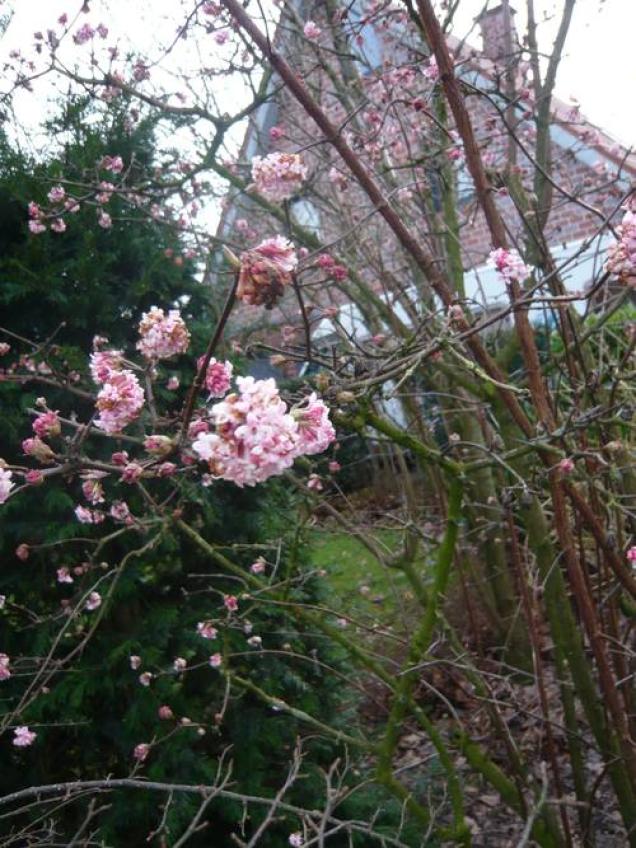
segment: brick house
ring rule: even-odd
[[[281,19],[274,39],[278,50],[298,69],[333,120],[347,121],[348,88],[358,97],[362,119],[383,121],[383,95],[374,98],[387,79],[398,79],[405,108],[394,121],[398,128],[376,143],[372,132],[352,133],[354,143],[364,136],[360,147],[378,173],[394,166],[390,197],[401,201],[401,193],[427,196],[411,215],[416,221],[418,207],[427,221],[418,232],[441,257],[444,251],[439,234],[439,181],[445,179],[453,149],[451,127],[437,154],[430,156],[411,184],[400,173],[400,122],[406,123],[412,139],[420,129],[411,127],[422,111],[429,115],[435,101],[430,61],[403,13],[379,24],[361,0],[348,4],[348,16],[333,24],[325,5],[298,0]],[[340,217],[323,213],[338,190],[338,179],[348,184],[348,175],[322,143],[318,129],[273,77],[268,84],[269,98],[250,118],[236,168],[247,176],[252,158],[273,151],[302,151],[311,173],[307,187],[289,203],[288,220],[319,240],[309,246],[310,257],[335,245],[338,261],[360,268],[361,283],[376,295],[374,308],[366,308],[355,290],[309,276],[305,291],[312,306],[312,339],[332,340],[336,329],[332,317],[320,317],[321,307],[338,305],[338,332],[357,339],[411,325],[422,318],[417,302],[424,302],[430,313],[435,311],[434,299],[426,300],[416,282],[408,282],[408,263],[398,256],[383,257],[381,246],[393,243],[393,238],[361,193],[348,196],[349,209]],[[636,157],[581,116],[578,110],[553,98],[550,107],[550,138],[554,188],[545,234],[567,292],[585,292],[603,267],[607,246],[613,240],[605,222],[618,220],[621,200],[636,179]],[[500,169],[512,153],[506,124],[515,136],[513,171],[529,191],[535,104],[514,23],[514,12],[505,1],[479,18],[483,47],[481,52],[449,36],[458,74],[464,86],[480,145],[511,240],[524,249],[524,228]],[[458,155],[452,166],[458,200],[463,290],[458,298],[476,315],[495,312],[505,303],[505,292],[494,270],[485,262],[492,247],[485,221],[474,199],[470,178]],[[240,250],[282,226],[258,208],[248,193],[240,192],[227,199],[217,236]],[[298,303],[290,291],[271,314],[248,308],[239,310],[239,327],[243,334],[260,333],[276,341],[275,327],[300,325]],[[318,66],[318,50],[339,53],[337,78]],[[318,46],[302,36],[302,22],[311,16],[324,30]],[[606,302],[612,291],[607,284],[595,294],[595,303]],[[427,145],[440,142],[428,126],[421,131]],[[583,296],[574,304],[580,313],[590,308],[591,300]],[[535,322],[546,318],[539,307],[532,313]],[[364,246],[356,234],[364,221]],[[380,300],[387,308],[377,312]]]

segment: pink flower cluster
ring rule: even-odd
[[[37,416],[32,423],[33,430],[38,438],[54,437],[59,436],[61,432],[61,426],[59,418],[55,412],[47,411]]]
[[[251,377],[238,377],[238,393],[231,394],[211,408],[210,417],[216,428],[215,433],[201,432],[193,443],[194,452],[203,460],[208,462],[211,474],[233,482],[240,486],[252,486],[282,472],[291,466],[299,455],[320,452],[336,437],[324,405],[314,394],[301,406],[289,412],[286,403],[281,399],[274,379],[256,380]]]
[[[123,172],[124,164],[122,158],[119,156],[113,156],[105,155],[100,162],[100,168],[104,169],[117,174]]]
[[[77,518],[80,523],[87,524],[99,524],[105,520],[105,514],[98,510],[91,510],[79,504],[74,511]]]
[[[329,419],[329,413],[325,404],[317,397],[316,393],[312,393],[302,404],[292,409],[291,414],[298,424],[299,453],[306,455],[311,455],[323,452],[336,438],[335,430]]]
[[[510,250],[502,248],[497,248],[489,253],[489,261],[495,268],[507,284],[514,280],[520,282],[526,279],[531,274],[532,269],[524,263],[518,252],[514,249]]]
[[[204,384],[211,397],[222,397],[229,391],[233,370],[233,366],[229,361],[221,362],[212,357],[208,365],[206,372]],[[201,368],[204,361],[204,357],[200,357],[197,361],[197,369]]]
[[[37,437],[24,439],[21,445],[25,455],[33,457],[43,464],[54,462],[55,456],[53,451],[43,440]]]
[[[28,726],[20,726],[15,728],[14,734],[13,745],[17,747],[28,747],[34,742],[37,736],[35,732],[29,730]]]
[[[334,258],[328,254],[322,254],[317,261],[317,265],[328,273],[328,275],[337,281],[342,281],[348,278],[348,271],[346,267],[338,264]]]
[[[0,681],[8,680],[11,676],[11,672],[9,668],[10,663],[10,659],[8,655],[0,652]]]
[[[297,192],[307,175],[307,169],[299,154],[273,152],[264,157],[257,156],[252,159],[252,178],[259,193],[266,199],[273,202],[277,202],[290,198]]]
[[[251,305],[263,305],[271,309],[292,279],[291,275],[297,266],[297,257],[293,245],[281,235],[265,240],[254,248],[241,254],[240,261],[241,262],[237,295],[244,303]]]
[[[308,20],[305,24],[303,28],[303,34],[307,39],[314,40],[320,37],[322,31],[313,20]]]
[[[424,68],[423,73],[425,78],[432,82],[436,82],[439,78],[439,69],[437,63],[436,57],[433,55],[431,55],[428,66]]]
[[[139,326],[140,339],[137,344],[137,348],[147,359],[162,359],[186,352],[190,339],[190,334],[178,310],[170,310],[166,316],[163,310],[153,305],[149,312],[143,314]]]
[[[608,249],[607,270],[618,277],[624,283],[632,286],[636,285],[636,198],[632,197],[625,208],[625,212],[621,224],[616,228],[620,239]]]
[[[7,501],[11,491],[14,487],[14,483],[12,481],[12,472],[0,466],[0,504],[4,503]]]
[[[107,433],[112,434],[120,432],[138,416],[144,404],[144,393],[134,372],[127,370],[110,371],[97,397],[96,406],[100,414],[95,421],[95,425]]]
[[[97,350],[91,354],[89,366],[93,380],[97,383],[102,383],[107,381],[112,373],[121,371],[123,366],[123,356],[122,351],[112,350]]]

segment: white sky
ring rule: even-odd
[[[577,0],[569,39],[557,81],[556,95],[567,102],[572,97],[579,101],[584,115],[593,123],[626,144],[636,146],[636,110],[633,104],[633,94],[636,89],[636,63],[634,59],[634,36],[636,32],[636,0]],[[158,38],[162,41],[174,33],[174,22],[179,19],[181,10],[192,8],[191,0],[89,0],[90,14],[80,16],[80,22],[89,21],[94,25],[102,21],[110,27],[112,35],[142,51],[158,47]],[[32,50],[34,30],[52,27],[62,11],[73,17],[82,7],[82,0],[0,0],[0,13],[13,12],[13,18],[0,46],[0,57],[4,57],[16,45],[26,54]],[[535,0],[536,16],[540,23],[539,37],[541,46],[546,53],[550,51],[556,28],[556,21],[565,0]],[[484,6],[484,0],[460,0],[454,32],[460,37],[472,30],[474,18]],[[33,96],[24,94],[19,116],[30,124],[42,110],[49,87],[40,83]],[[523,33],[525,22],[524,11],[527,0],[512,0],[512,6],[517,9],[518,28]],[[481,46],[477,28],[473,28],[468,41],[476,46]],[[186,47],[191,59],[196,59],[200,46],[190,43]],[[209,56],[214,48],[208,41],[201,52]],[[490,0],[491,8],[499,0]]]
[[[636,67],[634,41],[636,34],[636,0],[577,0],[564,56],[557,79],[556,95],[566,102],[572,96],[579,101],[584,115],[593,123],[628,146],[636,146],[636,110],[634,106],[634,92],[636,88]],[[562,0],[535,0],[535,16],[540,24],[539,40],[544,52],[549,54],[556,32],[555,9],[559,16],[564,4]],[[463,37],[470,29],[474,18],[484,6],[484,0],[460,0],[457,16],[457,35]],[[511,0],[511,5],[517,12],[518,31],[524,33],[526,0]],[[474,33],[470,40],[478,47],[480,40]],[[494,7],[498,0],[490,0],[490,8]]]

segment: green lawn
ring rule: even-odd
[[[401,571],[382,567],[364,545],[354,537],[336,528],[312,530],[312,566],[326,570],[332,606],[344,614],[361,619],[368,623],[375,622],[385,625],[395,624],[396,620],[408,607],[412,607],[412,596],[406,579]],[[400,535],[398,530],[382,529],[372,532],[377,543],[383,544],[393,554],[399,553]]]

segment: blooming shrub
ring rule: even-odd
[[[281,235],[265,240],[254,248],[243,253],[240,258],[240,269],[237,293],[238,298],[248,305],[263,305],[270,310],[274,306],[292,280],[292,275],[297,266],[297,258],[293,245]]]
[[[267,200],[278,202],[292,197],[298,190],[307,176],[307,169],[299,154],[283,153],[271,153],[264,157],[257,156],[252,159],[252,178],[257,189]]]

